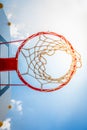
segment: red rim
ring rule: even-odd
[[[29,40],[33,38],[44,34],[53,35],[59,37],[65,41],[70,47],[72,51],[72,52],[74,55],[75,62],[73,68],[71,72],[70,78],[64,83],[56,87],[57,88],[45,89],[37,88],[31,85],[26,81],[25,80],[18,69],[17,67],[17,72],[19,77],[24,84],[33,89],[38,91],[45,92],[51,92],[57,90],[58,90],[66,85],[71,79],[73,75],[76,70],[76,66],[77,60],[76,56],[75,51],[70,42],[63,36],[53,32],[39,32],[30,36],[25,40],[23,42],[19,48],[18,49],[17,54],[16,52],[16,57],[18,60],[19,52],[20,54],[22,48],[27,42]]]

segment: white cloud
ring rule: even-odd
[[[3,125],[0,129],[1,130],[11,130],[11,118],[7,118],[3,123]]]
[[[18,112],[20,113],[18,114],[23,114],[22,101],[18,100],[16,100],[12,99],[11,102],[12,108]],[[1,130],[11,130],[11,118],[7,118],[7,119],[3,121],[3,125],[0,129]]]
[[[11,37],[16,38],[20,36],[20,34],[18,30],[17,25],[13,24],[11,26]]]
[[[23,114],[22,101],[17,100],[19,101],[12,99],[11,102],[13,109],[14,107],[16,111],[17,110],[20,114]]]
[[[25,30],[25,27],[26,25],[19,23],[21,24],[16,24],[12,23],[10,30],[12,39],[19,39],[17,40],[25,39],[27,37],[28,33],[23,31]]]
[[[9,20],[12,18],[12,13],[8,13],[7,16]]]

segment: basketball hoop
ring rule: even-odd
[[[21,46],[18,49],[16,55],[16,57],[8,58],[0,58],[0,71],[16,71],[20,79],[24,84],[25,85],[35,90],[43,92],[49,92],[53,91],[58,90],[68,84],[75,72],[76,72],[77,68],[80,68],[82,64],[81,63],[81,57],[74,49],[71,44],[64,36],[57,34],[53,32],[39,32],[30,36],[22,42]],[[68,54],[71,55],[72,59],[72,61],[69,70],[62,76],[58,78],[55,78],[51,75],[46,72],[46,67],[47,61],[45,57],[45,55],[50,57],[55,54],[57,50],[63,51]],[[23,57],[23,65],[25,67],[24,71],[22,67],[22,63],[19,62],[22,61],[22,58],[20,57]],[[31,80],[34,84],[34,86],[31,82],[30,84]]]

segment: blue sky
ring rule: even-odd
[[[11,127],[6,130],[10,130],[45,130],[87,130],[87,103],[86,105],[87,99],[87,81],[86,77],[87,71],[87,57],[86,59],[87,51],[87,43],[86,45],[87,39],[86,35],[87,33],[87,24],[86,26],[87,20],[87,4],[86,0],[72,0],[74,1],[68,0],[35,0],[25,0],[27,1],[19,0],[10,0],[12,1],[5,0],[1,0],[4,4],[5,11],[8,17],[9,21],[13,22],[12,23],[11,28],[11,40],[24,39],[28,37],[30,35],[37,32],[42,31],[51,31],[64,35],[72,44],[75,49],[76,50],[81,54],[82,60],[82,68],[78,69],[76,73],[71,80],[68,85],[67,85],[63,88],[55,92],[49,93],[42,93],[32,90],[26,86],[22,87],[12,87],[11,104],[12,102],[13,107],[9,112],[6,118],[11,120],[9,122]],[[20,44],[20,43],[16,44],[11,45],[10,50],[10,56],[15,56],[17,49]],[[14,82],[20,83],[20,81],[16,73],[17,72],[11,72],[11,83],[16,83]]]

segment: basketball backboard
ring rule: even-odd
[[[8,111],[8,106],[10,102],[10,88],[11,87],[7,86],[3,85],[5,86],[0,86],[0,121],[3,121],[5,119],[7,111]],[[10,33],[8,23],[8,21],[4,11],[4,8],[0,8],[0,42],[7,42],[5,41],[10,40]],[[9,46],[4,44],[2,45],[0,45],[0,58],[4,57],[2,58],[9,57]],[[10,73],[8,72],[0,72],[0,84],[7,84],[11,81],[9,81]]]

